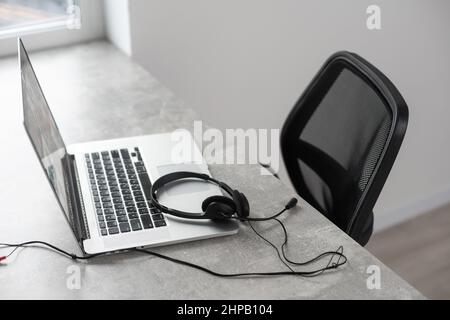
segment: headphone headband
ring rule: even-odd
[[[182,218],[193,219],[203,219],[207,218],[204,212],[198,213],[190,213],[174,209],[169,208],[160,204],[157,198],[157,192],[163,187],[173,182],[184,179],[197,179],[213,183],[217,185],[227,193],[231,198],[233,195],[233,190],[228,185],[213,178],[208,175],[194,172],[183,172],[176,172],[170,173],[161,177],[154,182],[152,186],[150,194],[152,203],[155,207],[163,212]]]

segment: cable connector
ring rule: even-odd
[[[0,256],[0,262],[1,262],[7,259],[7,257],[5,256]]]
[[[293,208],[298,204],[298,200],[296,198],[292,198],[287,204],[285,207],[286,210],[289,210]]]

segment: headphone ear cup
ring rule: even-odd
[[[204,217],[209,219],[218,220],[225,220],[231,218],[235,213],[236,212],[234,206],[232,207],[227,204],[219,202],[211,202],[206,209]]]
[[[249,202],[245,195],[242,193],[240,193],[241,197],[242,216],[243,218],[247,218],[248,217],[250,213],[250,209]]]
[[[233,199],[236,205],[236,211],[238,216],[242,218],[245,218],[249,216],[249,211],[250,211],[249,207],[249,203],[247,199],[243,193],[241,193],[237,190],[233,190]]]
[[[205,212],[206,212],[210,204],[214,203],[216,202],[225,204],[232,208],[234,211],[235,213],[236,211],[236,206],[235,202],[231,199],[227,197],[223,196],[212,196],[205,199],[202,204],[202,211]]]

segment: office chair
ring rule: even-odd
[[[355,54],[347,52],[338,52],[330,57],[305,91],[287,118],[281,133],[281,151],[291,182],[299,195],[360,244],[364,246],[369,240],[373,230],[373,208],[396,158],[406,132],[408,121],[408,107],[398,91],[388,78],[367,61]]]

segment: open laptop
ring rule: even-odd
[[[19,38],[18,42],[22,87],[22,98],[24,122],[26,130],[58,201],[84,253],[89,254],[118,251],[131,248],[156,246],[234,234],[239,230],[235,221],[193,221],[164,215],[152,206],[149,200],[151,183],[164,174],[176,171],[194,171],[209,174],[208,168],[189,132],[178,132],[176,136],[185,135],[175,142],[171,133],[92,142],[66,146],[44,96],[22,41]],[[179,185],[175,185],[165,190],[160,198],[164,205],[190,212],[201,212],[202,201],[210,196],[222,194],[220,189],[213,185],[198,181],[190,181]],[[174,163],[173,148],[177,148],[177,159]],[[182,145],[180,151],[180,141],[185,141]]]

